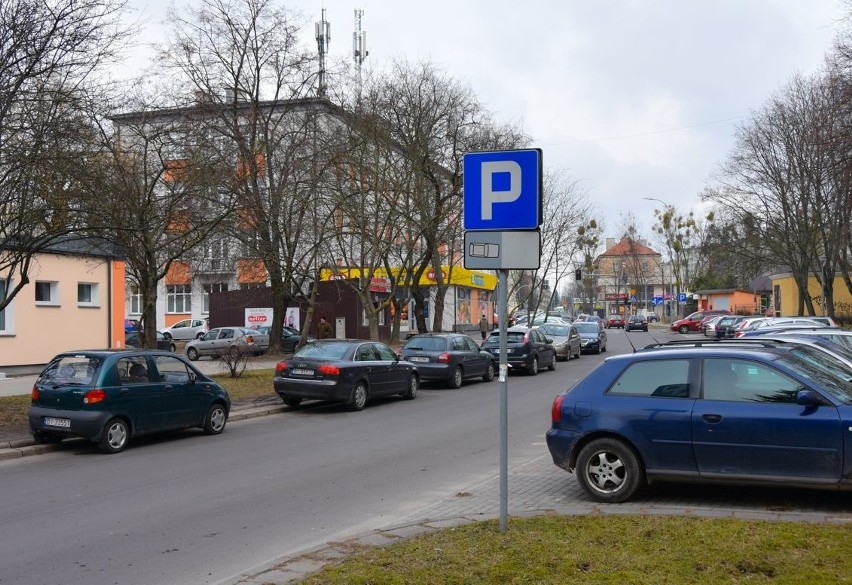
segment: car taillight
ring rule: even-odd
[[[286,361],[281,361],[276,364],[275,372],[276,376],[280,376],[287,370],[288,366],[288,365]]]
[[[320,373],[327,375],[339,375],[341,372],[339,367],[331,365],[321,365],[319,368]]]
[[[33,403],[37,403],[39,396],[39,392],[36,386],[33,386],[31,393],[31,399]]]
[[[446,352],[442,352],[437,358],[437,362],[440,363],[450,363],[451,359],[450,353]]]
[[[529,341],[529,333],[526,333],[524,336],[523,341],[524,339],[524,343],[528,343]]]
[[[83,402],[85,404],[93,404],[98,403],[106,399],[106,394],[104,390],[100,389],[94,389],[89,391],[84,395]]]
[[[558,424],[561,419],[561,414],[562,404],[564,399],[564,395],[558,395],[554,400],[552,404],[551,419],[553,424]]]

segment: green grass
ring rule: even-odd
[[[792,584],[849,583],[852,575],[852,555],[848,555],[852,537],[849,525],[641,516],[588,516],[568,517],[550,516],[510,520],[508,532],[500,533],[496,522],[479,523],[442,531],[358,553],[309,577],[304,584],[386,585],[543,584],[589,583],[604,584],[759,583]]]

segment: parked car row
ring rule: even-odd
[[[737,339],[696,340],[654,344],[634,353],[609,358],[553,401],[546,440],[554,464],[574,474],[588,497],[601,502],[624,502],[650,483],[661,481],[689,481],[852,489],[852,460],[849,456],[847,429],[852,427],[852,332],[826,327],[799,328]]]

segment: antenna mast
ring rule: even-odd
[[[364,11],[361,9],[355,9],[355,31],[353,34],[353,54],[358,76],[359,90],[361,82],[361,67],[363,62],[369,54],[366,48],[366,31],[362,31],[361,26],[362,16]]]
[[[323,8],[321,12],[321,21],[315,23],[316,38],[318,46],[319,59],[318,96],[323,97],[326,95],[325,68],[325,56],[328,50],[328,46],[330,41],[330,23],[325,20],[326,9]]]

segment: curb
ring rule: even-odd
[[[0,442],[0,461],[41,454],[54,451],[61,450],[87,442],[86,439],[68,439],[56,444],[36,444],[32,438],[22,438],[13,440]],[[285,412],[287,408],[284,404],[262,407],[249,407],[233,409],[229,414],[228,422],[233,422]]]

